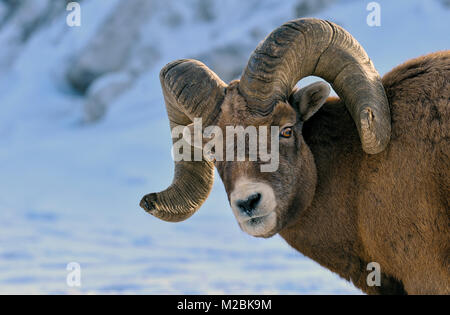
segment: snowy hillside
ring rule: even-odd
[[[292,249],[278,236],[268,239],[255,239],[240,231],[230,209],[222,183],[217,179],[208,201],[190,220],[175,224],[159,221],[138,208],[138,204],[143,194],[164,189],[172,180],[173,164],[170,153],[170,133],[158,77],[160,68],[174,59],[193,58],[203,61],[226,81],[238,77],[253,49],[273,29],[288,20],[304,15],[328,19],[346,28],[363,46],[381,74],[407,59],[438,50],[449,49],[450,5],[445,0],[381,0],[381,27],[369,27],[366,22],[368,1],[356,0],[284,0],[231,0],[225,1],[203,0],[81,0],[81,26],[70,28],[66,23],[65,1],[37,0],[0,1],[0,293],[264,293],[359,294],[353,286]],[[82,269],[82,287],[72,288],[66,284],[68,262],[78,262]]]

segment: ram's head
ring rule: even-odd
[[[271,33],[254,51],[240,80],[227,85],[201,62],[193,60],[178,60],[167,65],[161,70],[160,77],[171,129],[181,125],[193,129],[192,124],[196,118],[202,118],[202,128],[216,126],[225,132],[227,126],[257,127],[279,127],[275,139],[269,132],[263,138],[267,140],[266,145],[273,148],[275,141],[279,152],[278,163],[273,171],[264,171],[260,168],[264,163],[260,157],[249,159],[250,150],[245,151],[247,159],[243,160],[236,159],[212,160],[204,157],[199,161],[176,161],[173,184],[164,191],[145,195],[140,204],[146,211],[161,219],[174,222],[187,219],[202,205],[211,190],[215,165],[224,183],[231,206],[242,229],[251,235],[267,237],[277,233],[290,222],[294,222],[299,212],[311,202],[316,184],[316,170],[312,154],[302,137],[303,122],[310,118],[324,103],[329,93],[329,86],[324,83],[316,83],[302,89],[294,87],[298,81],[309,75],[319,76],[329,82],[344,102],[353,119],[360,136],[363,150],[370,155],[383,151],[390,139],[390,115],[387,99],[379,76],[364,50],[350,34],[340,27],[330,22],[316,19],[300,19],[286,23]],[[205,143],[191,143],[199,149]]]

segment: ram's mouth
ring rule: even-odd
[[[257,237],[268,237],[272,236],[276,233],[275,229],[277,225],[277,216],[275,211],[273,211],[268,214],[262,216],[254,217],[249,218],[249,219],[239,223],[242,230],[250,235]]]
[[[247,220],[247,224],[252,225],[252,226],[257,225],[263,222],[263,221],[266,216],[262,216],[260,217],[252,218],[249,220]]]

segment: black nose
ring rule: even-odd
[[[245,213],[249,215],[251,215],[259,203],[261,199],[261,194],[259,193],[255,193],[247,198],[247,200],[238,200],[237,203],[238,208]]]

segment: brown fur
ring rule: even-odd
[[[303,123],[297,107],[279,103],[272,114],[266,117],[253,117],[247,112],[245,100],[237,91],[238,82],[231,83],[228,88],[218,125],[282,125],[284,120],[294,120],[294,138],[280,140],[280,168],[275,173],[260,173],[259,162],[215,162],[229,195],[237,177],[245,175],[263,180],[271,184],[278,201],[277,208],[278,228],[265,236],[269,237],[278,232],[294,248],[353,283],[366,293],[397,294],[411,294],[432,293],[450,294],[450,212],[449,208],[450,190],[450,109],[450,51],[432,54],[406,62],[384,76],[383,82],[391,108],[392,122],[392,139],[386,150],[376,156],[363,153],[355,125],[344,105],[339,99],[331,99],[309,120]],[[381,287],[368,287],[365,281],[369,273],[365,268],[369,262],[379,262],[382,273]]]

